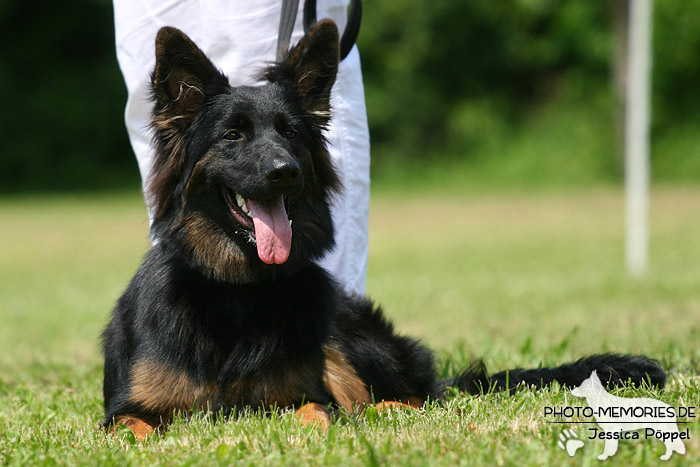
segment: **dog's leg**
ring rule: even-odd
[[[374,406],[381,412],[382,411],[396,409],[418,409],[423,407],[424,401],[418,398],[409,398],[406,402],[400,401],[381,401]]]
[[[111,426],[110,431],[114,433],[118,425],[122,424],[131,430],[137,440],[142,441],[149,435],[153,434],[157,426],[148,421],[133,415],[122,415],[115,417],[114,422]]]
[[[308,403],[303,405],[295,411],[295,414],[299,419],[302,425],[317,424],[325,430],[327,430],[330,424],[330,416],[326,407],[318,403]]]

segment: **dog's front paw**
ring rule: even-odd
[[[327,430],[330,424],[330,415],[325,406],[317,403],[307,403],[295,411],[295,415],[299,418],[301,424],[305,426],[310,425],[317,425],[326,430]]]
[[[136,440],[143,441],[148,436],[154,433],[156,426],[155,426],[139,417],[130,415],[122,415],[115,417],[115,418],[113,423],[108,430],[113,434],[115,433],[118,426],[123,425],[132,431]]]

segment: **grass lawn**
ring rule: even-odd
[[[140,196],[12,197],[0,203],[0,464],[207,464],[332,464],[597,465],[604,441],[585,439],[587,425],[550,424],[542,413],[547,406],[587,405],[560,388],[508,396],[459,397],[421,410],[342,416],[327,433],[297,424],[289,412],[271,416],[247,413],[240,420],[213,424],[204,414],[175,424],[164,436],[138,443],[124,430],[113,439],[96,428],[102,415],[100,335],[111,308],[138,265],[148,243],[146,219]],[[652,195],[651,268],[646,277],[630,279],[623,269],[622,191],[610,188],[536,192],[470,193],[378,193],[373,196],[368,293],[382,305],[401,331],[424,339],[441,357],[441,370],[448,375],[475,357],[483,357],[490,370],[561,363],[589,353],[604,351],[642,352],[659,359],[671,375],[665,391],[624,389],[619,395],[658,398],[674,406],[700,406],[700,187],[656,187]],[[605,462],[611,465],[656,464],[664,449],[659,441],[620,441],[618,453]],[[668,465],[685,465],[700,457],[700,426],[696,417],[689,427],[686,456],[674,455]],[[577,428],[586,445],[572,459],[556,445],[563,428]]]

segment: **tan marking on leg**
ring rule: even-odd
[[[399,409],[410,409],[411,407],[410,405],[399,401],[381,401],[375,405],[378,411],[383,412],[383,411]]]
[[[327,430],[330,424],[330,416],[326,408],[320,404],[316,403],[308,403],[303,405],[295,411],[295,415],[299,418],[301,424],[305,426],[312,424],[316,424],[325,430]]]
[[[188,411],[197,407],[205,407],[218,392],[215,383],[203,384],[198,384],[182,370],[174,370],[158,363],[146,360],[140,360],[131,369],[131,390],[129,401],[138,405],[143,409],[147,411],[161,414],[165,417],[170,417],[174,411]]]
[[[408,398],[405,402],[401,401],[382,401],[376,404],[376,408],[380,411],[399,409],[419,409],[424,405],[424,401],[419,398],[415,398],[411,397],[413,398]]]
[[[154,425],[143,419],[132,415],[122,415],[115,417],[115,422],[111,425],[110,432],[114,435],[117,425],[122,424],[131,430],[137,440],[142,441],[149,435],[153,434],[157,425]]]
[[[425,400],[422,399],[418,397],[411,397],[407,399],[408,406],[409,405],[415,409],[423,408],[425,404]]]
[[[371,400],[370,396],[365,383],[358,375],[354,367],[346,361],[345,357],[339,349],[333,346],[325,347],[325,365],[323,379],[325,388],[339,405],[349,411],[353,409],[353,405],[360,405]]]

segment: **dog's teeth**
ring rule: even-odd
[[[292,219],[289,219],[289,224],[291,228],[292,225]]]
[[[237,194],[236,195],[236,201],[238,205],[243,211],[245,213],[250,216],[250,212],[248,207],[247,202],[241,195]]]

